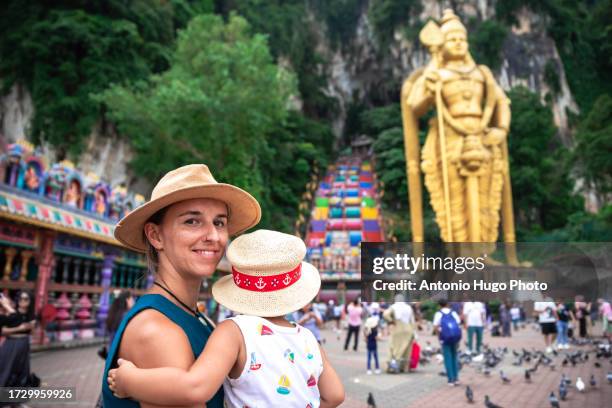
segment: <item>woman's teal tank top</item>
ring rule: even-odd
[[[124,317],[115,335],[113,342],[110,347],[104,370],[102,391],[103,395],[103,404],[104,408],[129,408],[140,407],[139,403],[131,399],[120,399],[114,396],[112,392],[109,388],[106,380],[110,369],[117,367],[118,352],[121,340],[126,327],[130,320],[137,314],[146,309],[154,309],[163,314],[176,324],[181,327],[187,336],[189,341],[195,358],[198,358],[212,332],[212,327],[209,325],[204,325],[199,319],[185,311],[167,299],[163,296],[156,294],[150,294],[140,297],[133,307]],[[211,400],[205,403],[208,408],[223,408],[223,388],[221,387]]]

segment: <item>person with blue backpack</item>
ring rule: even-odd
[[[449,386],[455,386],[460,384],[458,380],[459,367],[458,356],[458,348],[462,335],[461,326],[460,328],[461,321],[459,315],[448,307],[448,303],[444,298],[439,301],[440,310],[435,313],[433,322],[434,330],[439,336]]]

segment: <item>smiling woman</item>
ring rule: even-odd
[[[225,251],[230,236],[242,232],[258,223],[261,215],[259,204],[250,194],[232,185],[217,183],[206,165],[188,165],[170,172],[163,177],[154,188],[150,201],[132,212],[118,223],[115,232],[116,238],[129,248],[146,253],[151,273],[155,274],[155,283],[146,295],[142,296],[121,323],[109,351],[103,378],[107,377],[108,370],[117,366],[117,358],[128,359],[143,368],[169,366],[188,369],[201,353],[213,329],[208,319],[197,311],[196,304],[200,287],[203,279],[213,274]],[[146,407],[151,405],[132,400],[115,398],[104,380],[103,385],[104,407]],[[221,388],[207,403],[207,407],[223,407],[223,392]]]

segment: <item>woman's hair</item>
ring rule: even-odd
[[[359,304],[359,300],[357,296],[353,301],[353,304],[356,306],[360,305]]]
[[[125,313],[128,309],[128,301],[132,296],[131,292],[126,290],[121,292],[118,297],[114,300],[109,310],[108,315],[106,321],[106,327],[108,331],[112,332],[116,331]]]
[[[34,319],[34,299],[32,295],[33,294],[26,290],[20,290],[17,294],[16,300],[15,302],[17,311],[19,312],[18,307],[19,309],[19,300],[22,295],[27,295],[30,299],[28,308],[25,314],[26,316],[26,321],[30,321]]]
[[[156,273],[159,262],[159,259],[157,251],[149,241],[143,229],[142,233],[144,241],[146,245],[146,257],[148,272],[151,273]],[[145,224],[150,222],[154,224],[159,225],[163,222],[163,219],[167,211],[168,207],[165,207],[158,211],[147,220]]]

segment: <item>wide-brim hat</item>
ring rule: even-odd
[[[227,251],[227,257],[232,266],[232,274],[221,278],[212,286],[212,295],[217,302],[237,313],[266,317],[282,316],[300,309],[313,300],[320,290],[321,282],[318,270],[312,264],[302,261],[307,251],[304,242],[296,236],[268,230],[258,230],[252,233],[242,235],[231,242]]]
[[[229,235],[236,235],[256,225],[261,217],[261,207],[255,198],[247,192],[233,185],[217,182],[206,165],[202,164],[193,164],[184,166],[169,172],[161,178],[152,191],[150,200],[132,211],[119,221],[115,228],[114,235],[116,239],[130,249],[141,252],[147,251],[143,231],[145,223],[156,213],[162,209],[176,203],[190,199],[205,198],[215,199],[225,203],[229,209],[228,228]]]

